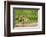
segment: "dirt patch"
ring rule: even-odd
[[[30,24],[16,24],[16,27],[33,27],[38,25],[38,23],[34,23]]]

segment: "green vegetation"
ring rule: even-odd
[[[15,10],[16,14],[16,18],[15,16],[16,20],[16,24],[21,23],[25,24],[26,23],[33,23],[38,21],[38,9],[17,9]]]

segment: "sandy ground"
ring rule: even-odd
[[[38,23],[34,23],[30,24],[16,24],[16,27],[33,27],[38,25]]]

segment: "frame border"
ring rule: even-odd
[[[45,34],[45,3],[41,3],[31,2],[25,2],[13,1],[4,1],[4,36],[9,36],[7,37],[12,36],[16,36],[29,35],[34,35]],[[20,32],[14,33],[10,33],[10,5],[16,5],[14,4],[19,5],[31,5],[42,6],[42,31],[29,32]]]

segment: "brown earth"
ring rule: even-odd
[[[16,24],[16,27],[33,27],[38,25],[38,23],[36,23],[24,24],[18,23],[20,24]]]

